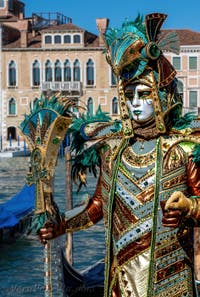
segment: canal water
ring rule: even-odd
[[[11,244],[0,245],[0,297],[14,296],[17,297],[39,297],[44,296],[44,282],[43,247],[36,236],[31,235],[23,238]],[[83,270],[88,266],[92,265],[97,261],[104,258],[104,238],[103,223],[101,222],[87,230],[74,233],[73,238],[73,258],[74,266],[78,271]],[[9,199],[21,190],[25,182],[25,177],[28,170],[28,158],[20,157],[18,158],[0,158],[0,203]],[[65,246],[65,236],[62,236],[52,241],[52,260],[53,282],[53,297],[63,297],[60,263],[60,247]],[[65,211],[66,200],[65,195],[65,160],[62,158],[58,160],[55,177],[55,200],[59,207],[60,211]],[[73,204],[79,204],[86,194],[92,195],[96,184],[96,179],[92,176],[88,176],[88,183],[86,188],[84,187],[78,195],[76,192],[77,188],[73,185]]]

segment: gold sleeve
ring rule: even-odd
[[[190,157],[188,161],[187,168],[187,176],[189,191],[191,196],[194,196],[190,199],[192,199],[192,207],[190,211],[190,213],[191,217],[197,221],[199,221],[198,224],[200,224],[200,165],[197,164],[192,161],[192,157]]]
[[[70,218],[67,218],[67,212],[66,215],[65,220],[66,228],[65,226],[66,232],[80,231],[79,230],[85,229],[91,226],[102,219],[103,215],[102,206],[101,183],[101,170],[100,173],[95,191],[92,198],[88,201],[88,203],[84,209],[77,214]]]

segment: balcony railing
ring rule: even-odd
[[[183,107],[183,115],[185,115],[187,113],[191,112],[198,115],[199,113],[200,115],[200,109],[197,107]]]
[[[42,90],[42,91],[46,91],[50,90],[55,91],[65,91],[71,93],[78,93],[76,94],[80,95],[82,90],[81,87],[81,82],[77,81],[73,82],[57,82],[53,81],[55,82],[43,82],[41,86]]]

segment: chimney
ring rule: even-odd
[[[32,33],[32,37],[36,37],[36,32],[33,28]]]
[[[24,19],[24,12],[20,12],[19,15],[19,19],[22,20]]]
[[[100,46],[104,46],[105,45],[104,40],[103,34],[105,33],[108,27],[109,21],[109,19],[105,18],[98,18],[96,19],[96,23],[99,33],[99,44]]]
[[[28,43],[28,34],[27,30],[22,30],[20,31],[21,35],[21,46],[22,48],[26,48]]]

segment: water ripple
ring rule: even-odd
[[[27,237],[19,240],[11,245],[0,245],[0,297],[14,296],[17,297],[44,297],[43,276],[43,247],[36,237]],[[105,248],[104,247],[104,238],[103,223],[101,222],[87,230],[73,233],[73,252],[74,266],[79,270],[85,269],[89,265],[93,264],[104,257]],[[22,158],[0,159],[0,203],[8,199],[21,190],[25,182],[25,176],[28,170],[28,166],[29,158]],[[65,195],[65,161],[59,158],[55,176],[55,200],[61,211],[65,211],[66,200]],[[53,296],[61,297],[63,292],[59,289],[61,277],[59,263],[59,245],[64,246],[65,236],[63,236],[58,240],[54,240],[52,244],[53,246],[53,278],[54,282],[53,291]],[[76,193],[77,188],[73,186],[73,205],[80,203],[84,194],[92,195],[95,188],[96,179],[89,175],[87,188],[83,188],[79,194]]]

